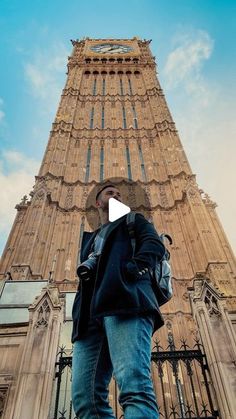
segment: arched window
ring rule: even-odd
[[[126,129],[127,127],[126,115],[125,108],[126,107],[122,106],[122,110],[123,120],[123,128]]]
[[[86,171],[85,176],[85,182],[86,184],[89,180],[90,169],[91,153],[91,145],[88,146],[87,155]]]
[[[126,146],[126,156],[127,162],[128,178],[130,180],[132,180],[131,163],[130,160],[130,155],[129,148],[130,147]]]
[[[92,94],[95,95],[96,95],[97,80],[97,78],[95,77],[93,86],[93,90]]]
[[[144,181],[147,181],[145,169],[143,155],[141,146],[139,143],[138,147],[139,151],[139,156],[140,160],[141,170],[142,176]]]
[[[105,93],[106,87],[106,82],[105,78],[103,78],[102,83],[102,95],[103,95],[107,94]]]
[[[124,95],[123,86],[123,82],[121,77],[120,80],[120,94],[123,95]]]
[[[132,88],[131,80],[129,76],[128,79],[129,89],[130,95],[133,95]]]
[[[104,179],[104,148],[105,147],[101,146],[100,153],[100,181],[101,183]]]
[[[133,116],[134,120],[134,128],[137,129],[138,129],[138,125],[136,112],[135,107],[136,106],[132,105]]]
[[[93,129],[94,121],[94,107],[92,107],[90,115],[90,129]]]
[[[102,107],[102,113],[101,117],[102,115],[101,122],[101,128],[104,129],[105,127],[105,110],[103,105]]]

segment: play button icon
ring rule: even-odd
[[[109,210],[108,217],[110,222],[116,221],[116,220],[129,213],[131,210],[128,206],[117,200],[113,198],[110,198],[108,202],[108,212]]]

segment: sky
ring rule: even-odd
[[[236,31],[236,2],[229,0],[124,0],[117,1],[99,0],[81,1],[43,0],[0,0],[0,49],[1,55],[0,78],[0,188],[1,192],[0,219],[0,254],[2,253],[16,213],[15,206],[26,195],[31,191],[47,144],[51,127],[65,82],[67,58],[72,52],[71,39],[92,38],[130,38],[137,36],[143,39],[152,39],[151,48],[157,62],[159,79],[192,169],[197,176],[197,184],[218,205],[217,212],[233,249],[236,249],[235,219],[236,211],[235,174],[236,156],[235,135],[236,131],[235,104],[236,51],[235,47]]]

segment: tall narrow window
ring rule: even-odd
[[[126,148],[126,155],[127,163],[128,175],[128,179],[131,180],[132,180],[131,166],[130,159],[129,147],[127,145]]]
[[[91,110],[90,117],[90,129],[93,129],[94,123],[94,106]]]
[[[125,109],[123,105],[122,109],[123,119],[123,128],[126,129],[127,128],[126,115]]]
[[[97,78],[94,79],[93,90],[93,95],[96,95],[97,82]]]
[[[106,83],[104,82],[106,82],[105,77],[102,81],[102,95],[103,95],[107,94],[105,92],[106,87]]]
[[[133,114],[134,122],[134,128],[137,129],[138,129],[138,125],[136,112],[135,107],[136,106],[132,105]]]
[[[141,164],[141,168],[142,176],[144,181],[147,181],[146,175],[144,162],[142,150],[140,143],[138,146],[139,151],[139,155]]]
[[[77,263],[77,267],[80,263],[80,254],[82,239],[84,231],[85,223],[85,218],[83,215],[80,227],[80,232],[79,239],[78,250]]]
[[[91,147],[90,145],[88,146],[87,157],[86,169],[85,178],[85,179],[86,184],[89,180],[90,169],[91,153]]]
[[[100,153],[100,182],[104,180],[104,148],[105,147],[101,146]]]
[[[102,106],[102,113],[101,124],[101,128],[104,129],[105,125],[105,115],[104,106]]]
[[[128,79],[129,87],[130,95],[133,95],[131,81],[129,77]]]
[[[121,78],[120,79],[120,89],[121,95],[124,95],[123,84],[123,82]]]

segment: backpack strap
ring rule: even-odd
[[[129,234],[131,241],[132,248],[133,250],[133,255],[131,256],[134,256],[135,252],[135,242],[136,244],[135,238],[134,225],[135,221],[135,217],[136,213],[131,211],[131,212],[128,213],[126,217],[126,222]]]
[[[132,257],[135,253],[135,246],[136,242],[135,237],[135,232],[134,228],[135,218],[136,213],[132,211],[128,213],[126,217],[126,222],[129,234],[133,251]],[[164,244],[165,239],[169,239],[168,240],[171,246],[172,244],[172,239],[170,235],[163,233],[159,236],[163,244]],[[165,248],[165,253],[163,257],[163,261],[164,259],[168,261],[170,258],[170,254],[166,247]]]

